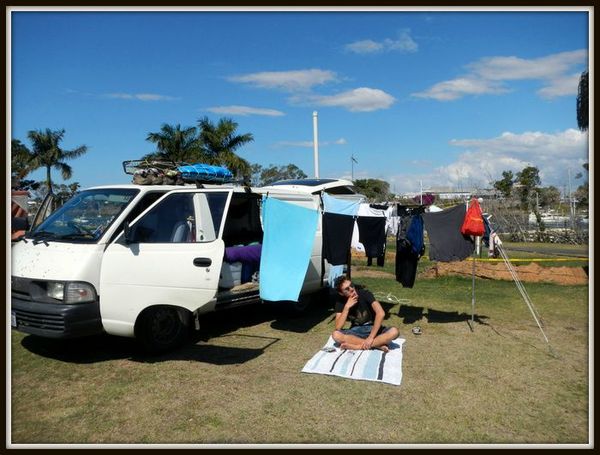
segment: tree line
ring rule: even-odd
[[[221,118],[214,124],[209,118],[205,117],[198,120],[198,126],[183,127],[179,124],[174,125],[163,123],[159,131],[147,133],[146,140],[156,145],[155,151],[140,157],[141,160],[156,161],[168,161],[176,163],[202,163],[227,167],[238,179],[248,181],[257,186],[267,185],[278,180],[307,178],[306,174],[294,164],[265,166],[250,163],[237,154],[238,149],[254,140],[252,133],[238,134],[238,124],[229,118]],[[63,195],[76,192],[80,186],[78,182],[67,184],[56,184],[52,178],[52,170],[59,171],[64,180],[70,179],[74,171],[67,161],[80,157],[90,150],[85,144],[68,151],[60,146],[66,130],[52,130],[47,128],[28,131],[29,147],[18,139],[11,139],[11,188],[16,189],[36,190],[43,188],[47,192]],[[32,172],[41,168],[46,170],[46,179],[40,182],[25,178]]]

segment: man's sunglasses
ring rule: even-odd
[[[349,289],[354,289],[354,285],[352,283],[347,286],[341,289],[341,292],[345,294],[349,292],[351,290]]]

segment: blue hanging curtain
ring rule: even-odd
[[[309,265],[318,222],[318,211],[275,199],[263,196],[263,227],[264,233],[260,266],[260,276],[259,287],[261,299],[271,301],[287,300],[292,301],[298,301],[299,297]]]

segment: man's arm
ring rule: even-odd
[[[348,298],[348,299],[342,311],[336,313],[335,325],[335,330],[341,330],[347,319],[350,308],[356,304],[358,300],[357,296],[352,296]]]
[[[381,304],[375,300],[370,304],[375,313],[374,321],[372,329],[370,335],[364,340],[363,347],[366,349],[370,349],[373,342],[378,332],[382,325],[385,316],[385,312]]]

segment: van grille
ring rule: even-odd
[[[38,312],[31,312],[18,309],[12,309],[16,314],[19,327],[23,326],[59,332],[65,331],[65,323],[63,315],[51,314],[42,314]]]

